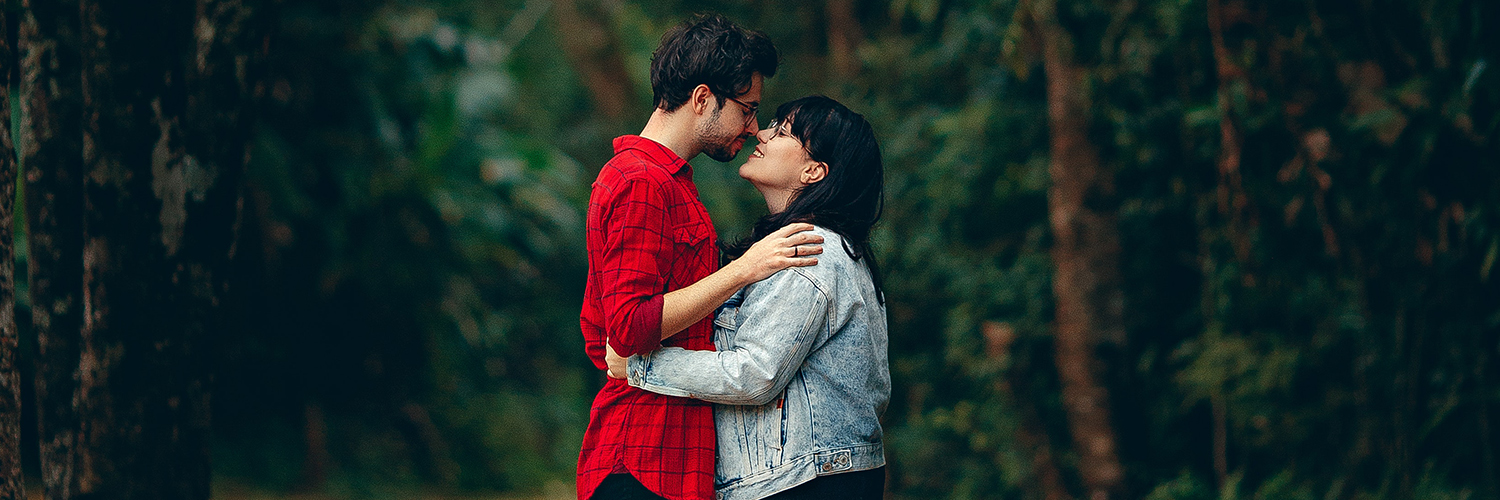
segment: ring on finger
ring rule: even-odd
[[[799,257],[800,255],[800,247],[793,247],[794,253],[794,257]]]

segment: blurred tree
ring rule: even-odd
[[[0,139],[0,500],[19,500],[25,498],[21,466],[21,382],[18,364],[19,338],[16,325],[15,266],[13,235],[17,161],[12,135],[11,90],[17,83],[17,58],[12,33],[16,24],[11,1],[0,1],[0,74]]]
[[[859,63],[854,50],[862,42],[863,36],[861,26],[855,16],[855,2],[851,0],[826,0],[824,12],[827,20],[826,35],[829,62],[835,76],[842,78],[852,78],[858,73]]]
[[[1074,53],[1075,38],[1058,21],[1057,3],[1051,0],[1032,0],[1028,5],[1040,43],[1046,76],[1050,146],[1050,173],[1052,184],[1047,197],[1052,232],[1053,288],[1055,303],[1055,357],[1075,448],[1080,455],[1079,470],[1089,499],[1101,500],[1123,496],[1125,471],[1120,465],[1108,387],[1099,379],[1103,369],[1095,354],[1099,342],[1124,343],[1123,300],[1119,279],[1119,236],[1116,224],[1113,171],[1101,158],[1088,136],[1089,113],[1093,106],[1088,95],[1087,76]]]
[[[28,276],[33,330],[37,340],[35,387],[40,457],[45,499],[70,498],[82,492],[78,473],[80,410],[73,404],[79,390],[80,334],[83,324],[82,225],[83,195],[81,52],[78,9],[70,3],[26,0],[23,5],[19,43],[21,83],[18,149],[25,180],[24,192],[28,248]]]
[[[592,106],[613,122],[639,118],[634,115],[644,108],[637,103],[635,88],[624,65],[625,61],[612,19],[619,6],[617,2],[593,0],[561,0],[553,3],[556,15],[552,17],[556,20],[563,52],[590,92]]]
[[[208,378],[211,354],[205,335],[223,329],[219,311],[237,226],[239,189],[249,131],[245,107],[252,91],[251,9],[237,1],[155,4],[150,8],[84,1],[79,5],[26,5],[22,42],[23,60],[22,163],[27,167],[33,251],[31,263],[39,352],[38,398],[43,430],[42,467],[48,498],[73,498],[86,495],[108,498],[208,498]]]

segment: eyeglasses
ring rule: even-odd
[[[758,111],[759,105],[751,105],[732,97],[726,97],[727,99],[736,103],[744,107],[745,109],[745,118],[744,125],[749,125],[755,118]]]
[[[784,136],[792,137],[789,131],[783,129],[782,125],[788,123],[783,119],[777,118],[779,119],[773,119],[765,128],[773,130],[773,139],[777,137]]]
[[[801,148],[805,150],[811,158],[811,152],[801,140],[791,134],[788,127],[782,127],[788,123],[785,119],[773,119],[767,126],[767,129],[773,130],[772,140],[778,137],[784,136],[795,140]]]

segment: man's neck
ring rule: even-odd
[[[690,161],[701,152],[701,148],[696,141],[691,113],[670,113],[658,108],[654,110],[647,123],[639,135],[644,138],[652,140],[664,146],[686,161]]]

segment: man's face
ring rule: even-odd
[[[754,108],[758,108],[761,100],[763,77],[757,73],[752,75],[752,82],[748,91],[743,95],[724,99],[723,104],[713,111],[705,122],[701,122],[696,133],[705,154],[716,161],[725,162],[733,160],[742,148],[746,140],[758,131],[758,125]],[[718,105],[718,99],[711,99],[712,105]]]

